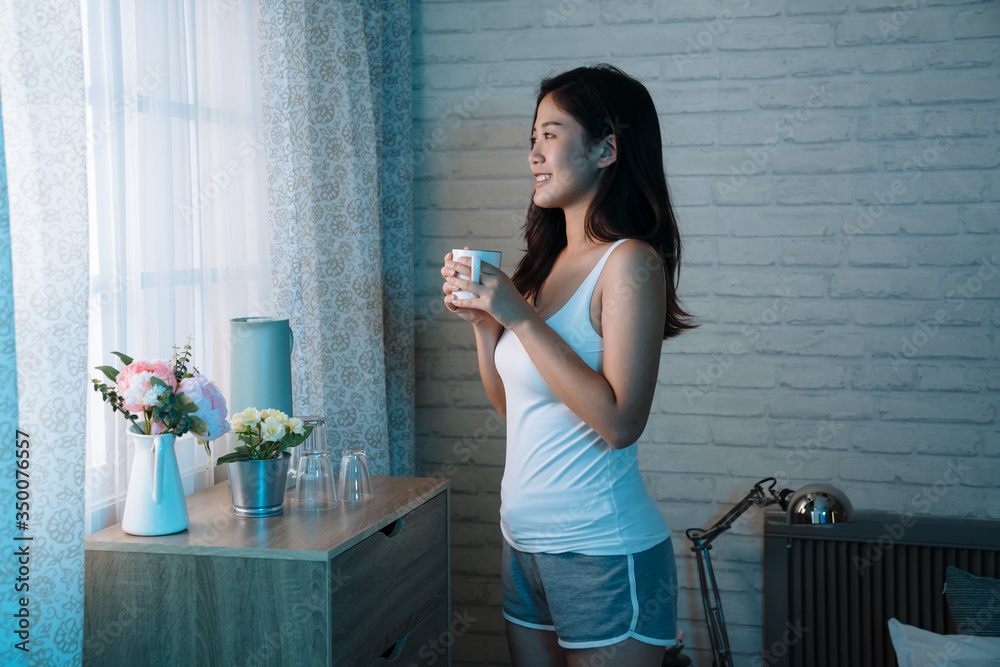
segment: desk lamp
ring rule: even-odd
[[[835,487],[825,484],[813,484],[807,485],[794,492],[790,489],[775,490],[777,479],[770,477],[758,481],[748,494],[720,519],[708,529],[691,528],[686,531],[686,536],[690,540],[697,559],[701,592],[712,646],[714,667],[734,667],[719,592],[710,558],[711,543],[722,533],[729,529],[735,520],[753,506],[762,507],[777,504],[786,512],[790,523],[801,524],[833,524],[853,521],[853,507],[844,493]]]

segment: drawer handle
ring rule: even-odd
[[[395,537],[402,529],[408,515],[404,515],[392,523],[388,524],[379,531],[387,536],[385,537],[391,538]]]
[[[408,635],[404,635],[381,654],[380,658],[390,662],[394,661],[401,655]]]

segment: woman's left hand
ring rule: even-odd
[[[448,262],[444,265],[457,273],[446,279],[447,283],[453,286],[455,290],[464,290],[477,296],[472,299],[456,299],[454,293],[445,297],[454,307],[477,309],[487,312],[498,322],[508,329],[537,314],[515,287],[508,276],[500,270],[485,262],[481,264],[480,283],[462,279],[456,274],[472,275],[472,259],[468,257],[461,257]]]

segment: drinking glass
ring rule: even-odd
[[[347,448],[343,453],[340,470],[339,496],[344,501],[363,501],[374,497],[365,448]]]
[[[298,473],[298,466],[302,456],[302,452],[313,447],[317,450],[325,450],[327,446],[326,441],[324,421],[322,417],[316,416],[301,416],[304,426],[312,426],[313,430],[309,439],[298,446],[289,449],[291,456],[285,488],[292,489],[295,487]],[[319,444],[315,446],[310,445],[309,440],[316,440]]]
[[[306,510],[322,510],[334,508],[337,500],[332,464],[326,441],[325,426],[322,418],[316,417],[303,422],[314,427],[310,437],[294,449],[302,449],[297,467],[292,503],[295,508]]]

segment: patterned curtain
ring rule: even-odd
[[[278,315],[289,318],[295,338],[293,356],[293,396],[296,414],[323,414],[334,458],[346,446],[366,446],[373,474],[407,475],[413,473],[413,263],[411,109],[411,43],[409,3],[396,0],[260,0],[259,28],[268,186],[267,218],[270,231],[273,300]]]
[[[13,544],[28,546],[29,588],[17,595],[17,608],[4,607],[5,635],[0,664],[60,665],[77,663],[82,650],[85,424],[88,299],[88,205],[86,179],[86,128],[80,0],[5,0],[0,3],[0,81],[12,265],[13,321],[16,350],[18,424],[29,440],[28,515],[23,526],[3,525],[5,572],[11,590],[16,565],[10,557]],[[29,654],[14,649],[12,615],[19,609],[21,596],[26,598],[30,633]],[[0,342],[0,356],[5,373],[10,367],[10,300],[4,295]],[[3,430],[3,493],[14,487],[12,432]],[[31,541],[15,542],[13,536],[31,537]]]
[[[12,444],[21,440],[17,435],[18,423],[16,361],[13,309],[13,294],[9,211],[2,124],[0,122],[0,437],[4,438],[7,444],[0,448],[0,462],[4,470],[10,470],[11,477],[7,484],[0,485],[0,520],[5,527],[14,527],[13,534],[4,538],[23,536],[23,531],[16,531],[16,521],[24,519],[15,506],[17,489],[13,479],[17,448]],[[17,612],[20,596],[13,586],[8,586],[0,598],[4,617]],[[18,640],[5,643],[0,662],[13,665]],[[2,117],[2,93],[0,93],[0,117]]]

